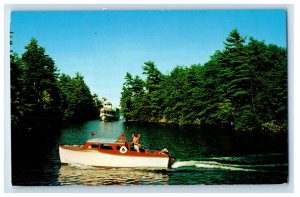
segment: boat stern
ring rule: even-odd
[[[65,157],[65,152],[64,145],[59,145],[59,155],[61,164],[67,164],[68,163]]]

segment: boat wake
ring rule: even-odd
[[[174,169],[190,168],[203,169],[209,170],[210,169],[215,170],[219,170],[242,171],[267,171],[278,168],[285,167],[289,165],[281,159],[282,155],[276,155],[250,155],[239,157],[220,157],[204,158],[206,159],[195,161],[197,160],[183,161],[177,161],[173,164],[171,168]],[[266,161],[266,156],[268,158]]]
[[[68,165],[71,167],[77,168],[78,169],[85,170],[94,169],[94,167],[86,165],[75,163],[69,163]]]
[[[255,169],[251,169],[251,166],[240,165],[230,164],[226,164],[213,161],[176,161],[172,166],[173,169],[184,167],[194,167],[198,168],[215,169],[219,169],[235,171],[256,171]]]

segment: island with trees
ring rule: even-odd
[[[248,41],[235,28],[229,35],[224,43],[225,46],[223,50],[218,50],[211,56],[209,61],[202,65],[198,64],[187,66],[176,66],[169,74],[162,74],[153,61],[148,61],[144,63],[143,68],[144,79],[140,76],[133,76],[129,73],[126,74],[121,95],[121,106],[123,114],[127,121],[138,122],[154,122],[171,123],[183,125],[187,124],[198,125],[207,125],[232,128],[239,130],[246,130],[263,129],[276,132],[279,131],[287,131],[288,122],[287,117],[288,113],[287,70],[287,49],[273,44],[267,44],[263,41],[259,41],[251,37]]]

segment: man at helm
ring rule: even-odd
[[[141,135],[140,134],[134,135],[136,134],[132,134],[132,140],[134,145],[134,149],[138,152],[140,152],[140,150],[139,150],[141,146],[140,142],[139,142]]]

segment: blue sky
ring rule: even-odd
[[[121,90],[126,72],[136,75],[142,75],[142,66],[144,62],[152,60],[163,73],[168,73],[177,65],[189,66],[193,64],[204,64],[216,50],[223,50],[225,38],[236,27],[242,36],[253,37],[258,40],[263,40],[268,44],[275,44],[286,48],[286,10],[194,10],[192,11],[62,11],[16,11],[11,14],[11,31],[14,32],[12,49],[20,55],[24,52],[24,46],[28,44],[31,38],[36,38],[40,46],[45,47],[47,54],[53,58],[60,73],[65,73],[73,77],[77,71],[82,74],[92,93],[96,93],[100,97],[107,97],[114,105],[119,104]]]

